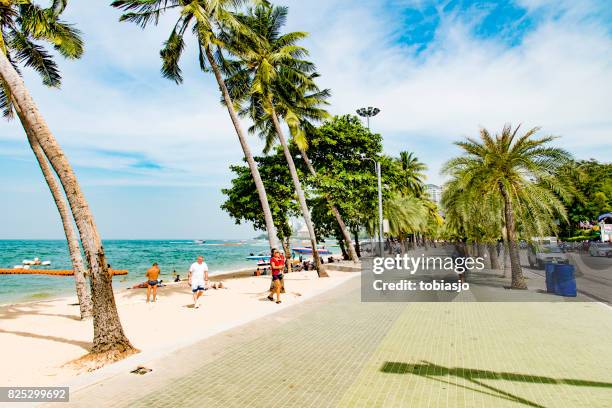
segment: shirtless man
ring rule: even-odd
[[[158,279],[160,273],[160,269],[157,263],[153,263],[152,267],[148,269],[146,273],[147,283],[147,303],[149,302],[151,290],[153,294],[153,302],[157,301],[156,300],[156,295],[157,291]]]

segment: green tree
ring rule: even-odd
[[[371,133],[356,116],[349,115],[335,117],[318,128],[308,128],[306,137],[309,144],[309,159],[316,173],[316,178],[311,176],[308,181],[316,195],[328,197],[329,201],[335,203],[345,222],[358,244],[358,233],[361,227],[367,225],[367,221],[375,217],[377,206],[377,182],[371,159],[379,158],[382,151],[382,139],[380,135]],[[328,212],[331,210],[327,207],[323,211]]]
[[[17,69],[17,62],[32,67],[41,75],[45,84],[51,86],[58,86],[61,78],[57,67],[50,55],[37,41],[50,43],[63,57],[77,58],[83,53],[83,45],[77,30],[58,19],[66,4],[65,0],[52,1],[50,8],[43,8],[28,0],[7,0],[0,2],[0,23],[1,27],[0,50],[0,75],[2,88],[0,103],[7,116],[11,116],[13,108],[19,118],[60,211],[74,264],[77,256],[78,243],[74,242],[75,234],[66,229],[70,224],[67,208],[62,207],[63,198],[57,185],[52,182],[55,176],[51,173],[51,169],[55,172],[64,191],[78,230],[90,272],[94,330],[92,353],[100,353],[103,360],[118,358],[134,350],[124,334],[116,308],[112,286],[112,279],[109,273],[102,243],[90,209],[72,168],[29,93]],[[84,279],[82,279],[78,290],[82,295]],[[79,272],[75,277],[83,275]]]
[[[179,11],[179,17],[169,37],[160,53],[162,61],[162,75],[178,83],[182,83],[182,74],[179,63],[185,45],[184,36],[189,30],[196,38],[198,46],[200,68],[205,72],[212,71],[220,89],[223,100],[237,135],[257,189],[260,203],[263,211],[268,239],[271,248],[277,246],[277,236],[266,190],[239,120],[234,104],[224,80],[220,65],[224,59],[223,54],[225,33],[230,31],[248,38],[253,37],[248,27],[244,25],[235,10],[242,5],[250,2],[243,0],[194,0],[190,1],[174,0],[115,0],[111,5],[126,12],[119,20],[132,22],[144,28],[150,24],[157,25],[162,14],[170,10]]]
[[[568,222],[562,226],[564,236],[570,237],[580,231],[579,224],[582,221],[594,221],[601,214],[612,211],[612,164],[606,163],[600,163],[594,160],[587,161],[573,161],[564,166],[562,170],[565,176],[573,181],[573,183],[576,188],[576,193],[572,199],[566,206],[568,214]]]
[[[421,196],[423,192],[424,181],[425,177],[424,172],[427,170],[427,166],[423,163],[411,152],[405,151],[400,151],[399,163],[401,166],[401,174],[403,178],[401,185],[398,187],[405,193],[417,196]]]
[[[464,150],[464,155],[450,160],[444,167],[444,172],[459,180],[464,188],[486,198],[492,195],[492,199],[499,198],[503,203],[504,219],[507,235],[512,275],[511,288],[522,289],[527,287],[520,264],[518,245],[517,219],[524,220],[523,226],[525,236],[532,231],[540,231],[554,224],[555,218],[566,218],[566,212],[560,197],[566,201],[572,196],[567,185],[560,181],[559,168],[571,158],[565,150],[548,145],[556,138],[549,136],[535,138],[538,128],[531,129],[519,136],[520,126],[513,129],[507,124],[499,135],[492,136],[485,128],[480,131],[480,140],[469,138],[455,144]]]

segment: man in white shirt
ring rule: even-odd
[[[203,256],[198,256],[196,261],[190,266],[189,271],[188,279],[192,289],[194,304],[194,308],[199,308],[198,300],[200,296],[202,296],[204,292],[207,288],[208,282],[208,269],[207,265],[204,261]]]

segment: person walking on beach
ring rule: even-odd
[[[158,278],[160,273],[160,269],[157,263],[153,263],[152,267],[148,269],[146,273],[147,283],[147,298],[146,302],[149,303],[151,293],[152,291],[153,297],[152,302],[156,302],[157,287],[159,283]]]
[[[283,281],[283,274],[285,266],[285,259],[283,255],[275,247],[272,251],[272,256],[270,260],[270,264],[272,272],[272,280],[273,286],[270,291],[268,298],[270,301],[274,301],[273,294],[276,293],[276,303],[279,304],[281,303],[280,297],[281,289]]]
[[[189,269],[188,281],[191,286],[193,295],[194,308],[199,308],[199,299],[207,288],[208,282],[208,269],[207,265],[204,261],[203,256],[198,256],[197,261],[192,264]]]

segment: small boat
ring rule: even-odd
[[[48,261],[40,261],[40,259],[39,258],[35,258],[32,260],[23,260],[22,263],[23,265],[34,266],[50,266],[52,262]]]
[[[291,249],[298,254],[307,255],[311,255],[313,251],[312,252],[312,247],[295,247]],[[322,248],[318,248],[317,251],[320,255],[328,255],[333,254],[329,250],[323,247]]]
[[[268,260],[272,257],[270,255],[266,255],[260,254],[258,255],[251,255],[246,257],[247,260],[266,261],[270,261]]]
[[[194,243],[199,244],[203,244],[207,241],[203,240],[194,240]]]

